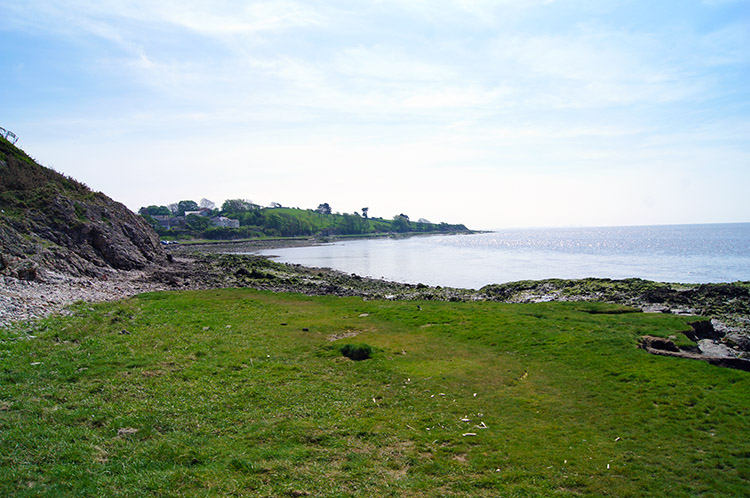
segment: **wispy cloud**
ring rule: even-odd
[[[124,162],[147,173],[156,167],[128,147],[135,137],[165,164],[167,154],[185,171],[197,173],[213,156],[228,168],[238,164],[234,185],[251,185],[259,173],[247,164],[265,164],[263,189],[285,184],[295,198],[321,177],[308,172],[322,169],[349,178],[365,178],[374,169],[430,184],[432,189],[459,195],[450,184],[471,184],[462,174],[499,182],[522,169],[518,181],[527,196],[539,176],[565,170],[578,172],[625,171],[629,166],[665,168],[671,160],[690,164],[695,175],[718,164],[733,175],[748,155],[747,144],[750,60],[750,17],[743,1],[673,1],[659,6],[675,16],[663,16],[647,2],[468,0],[297,0],[260,1],[28,0],[22,3],[0,0],[4,17],[0,35],[9,40],[33,40],[15,60],[0,61],[8,89],[19,97],[4,107],[40,142],[67,145],[73,136],[80,147],[116,149]],[[55,47],[55,62],[40,47]],[[53,107],[36,107],[40,101],[56,103]],[[225,194],[255,197],[252,192]]]

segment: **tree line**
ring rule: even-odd
[[[396,215],[391,219],[369,218],[369,208],[363,207],[360,212],[335,214],[328,203],[322,203],[315,209],[305,209],[284,207],[278,203],[263,207],[246,199],[228,199],[219,207],[209,200],[201,198],[201,202],[184,200],[168,205],[151,205],[140,209],[139,214],[150,223],[160,236],[204,238],[218,240],[264,237],[326,236],[335,235],[361,235],[383,233],[420,233],[469,231],[463,224],[432,223],[426,220],[413,221],[404,213]],[[239,221],[239,228],[214,226],[212,219],[223,217]],[[164,227],[164,217],[180,221],[176,226]]]

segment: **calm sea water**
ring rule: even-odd
[[[635,277],[664,282],[700,283],[750,281],[750,223],[723,224],[623,227],[533,229],[517,229],[470,235],[412,237],[405,239],[383,239],[344,241],[318,246],[268,250],[260,253],[277,256],[278,261],[300,264],[313,267],[326,267],[361,275],[401,282],[469,288],[478,288],[488,284],[530,279],[603,277],[617,279]]]

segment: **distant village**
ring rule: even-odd
[[[188,216],[193,215],[203,217],[210,217],[211,222],[214,227],[229,228],[239,228],[240,224],[239,220],[229,218],[221,216],[211,216],[214,210],[206,208],[202,208],[195,211],[185,211],[185,216],[161,215],[151,215],[159,224],[161,228],[169,230],[177,228],[182,229],[187,228],[186,221]]]

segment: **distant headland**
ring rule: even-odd
[[[298,237],[361,236],[391,234],[466,233],[471,231],[463,224],[434,223],[423,218],[413,221],[408,215],[401,213],[390,219],[368,216],[369,207],[361,207],[361,212],[347,213],[334,212],[328,203],[320,203],[316,209],[306,209],[285,207],[278,203],[263,207],[245,199],[228,199],[218,208],[211,200],[203,199],[198,203],[192,200],[184,200],[167,205],[152,205],[140,208],[139,213],[161,237],[168,240],[183,239],[230,240],[270,237]]]

